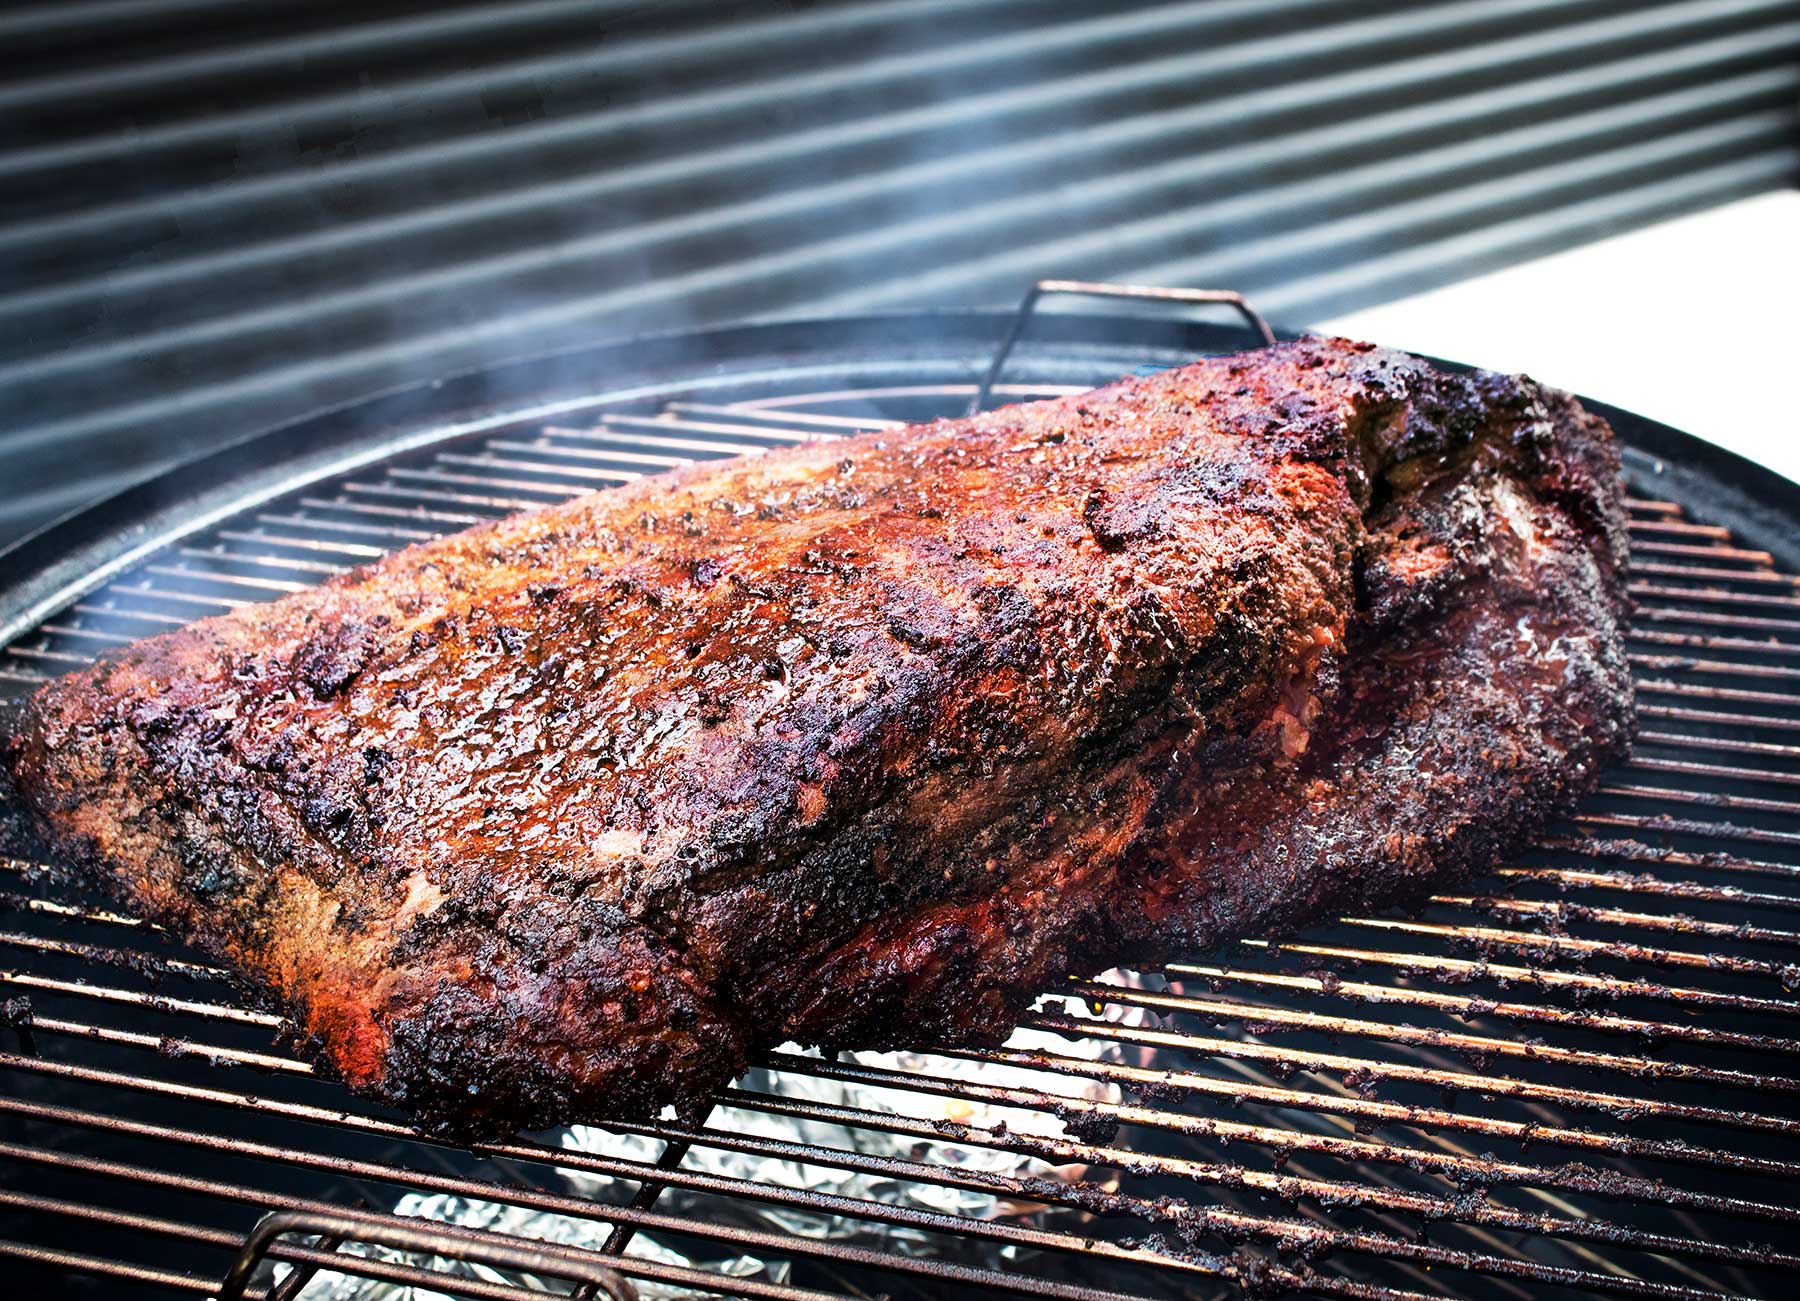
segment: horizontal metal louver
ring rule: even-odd
[[[1305,0],[1055,7],[1010,0],[890,0],[868,4],[342,3],[93,0],[0,13],[0,455],[8,471],[0,539],[206,448],[338,401],[535,350],[726,319],[1006,301],[1044,274],[1244,288],[1288,321],[1364,304],[1636,224],[1793,182],[1800,173],[1800,2],[1752,0],[1635,4],[1534,0],[1408,4]]]

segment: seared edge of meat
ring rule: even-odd
[[[849,943],[809,948],[788,968],[786,1036],[835,1048],[996,1042],[1032,1001],[1069,973],[1197,955],[1237,937],[1277,937],[1342,911],[1414,903],[1518,852],[1628,752],[1635,721],[1632,678],[1622,644],[1627,537],[1616,450],[1606,427],[1567,396],[1496,376],[1479,376],[1452,391],[1486,391],[1480,432],[1466,445],[1431,435],[1376,448],[1358,569],[1359,616],[1256,726],[1279,743],[1260,747],[1234,729],[1191,730],[1170,749],[1149,748],[1127,777],[1153,811],[1100,823],[1101,843],[1087,855],[1062,849],[1019,871],[992,894],[878,919]],[[1393,434],[1392,413],[1378,415],[1365,440]],[[1103,837],[1122,828],[1132,832],[1122,846]]]

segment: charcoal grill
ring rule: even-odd
[[[346,1278],[472,1297],[667,1295],[672,1289],[761,1298],[1002,1295],[1069,1298],[1299,1294],[1362,1298],[1596,1294],[1669,1299],[1790,1295],[1799,1275],[1800,931],[1779,923],[1800,901],[1800,545],[1791,486],[1751,464],[1597,403],[1628,444],[1641,731],[1637,755],[1525,856],[1414,915],[1349,916],[1279,944],[1246,942],[1147,974],[1113,973],[1046,991],[1020,1040],[995,1050],[831,1061],[783,1050],[722,1096],[706,1121],[522,1136],[465,1151],[418,1137],[394,1115],[350,1098],[285,1048],[278,1019],[244,1001],[176,936],[114,911],[48,864],[6,859],[0,938],[0,1258],[46,1292],[289,1298],[341,1289]],[[1259,331],[1112,307],[1030,313],[915,314],[740,327],[555,355],[392,394],[250,439],[54,526],[0,558],[0,685],[13,694],[129,639],[305,587],[394,547],[701,457],[722,456],[1090,386],[1120,374],[1261,342]]]

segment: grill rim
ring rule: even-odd
[[[788,322],[738,328],[734,331],[672,334],[595,349],[581,349],[550,355],[555,361],[629,350],[638,345],[676,343],[687,347],[698,337],[712,338],[727,332],[750,337],[797,327],[825,328],[837,333],[805,354],[814,364],[776,372],[747,369],[720,374],[702,367],[697,377],[688,374],[658,376],[652,384],[639,372],[635,388],[595,395],[596,380],[591,376],[581,376],[578,387],[589,394],[561,407],[555,402],[526,409],[507,407],[495,412],[439,424],[408,434],[404,428],[378,441],[363,442],[352,459],[353,464],[377,461],[408,451],[479,433],[490,433],[518,422],[543,421],[546,410],[603,410],[612,403],[625,401],[648,384],[647,396],[665,398],[669,388],[691,382],[701,392],[710,377],[734,386],[764,383],[774,374],[815,376],[825,372],[875,364],[905,368],[915,375],[927,363],[942,371],[948,364],[942,332],[930,333],[924,341],[930,346],[925,357],[900,356],[890,335],[876,339],[877,355],[845,359],[842,335],[846,322],[827,320],[810,322]],[[289,449],[278,449],[275,456],[265,456],[270,441],[295,429],[297,424],[283,425],[262,435],[252,435],[227,451],[243,453],[246,463],[264,474],[239,477],[232,466],[224,467],[222,483],[201,486],[202,495],[211,487],[239,493],[222,510],[227,515],[251,511],[269,498],[349,467],[343,461],[344,441],[356,445],[366,432],[353,421],[359,415],[367,419],[366,403],[357,403],[296,423],[302,425],[352,418],[336,429],[314,429],[309,432],[320,439],[321,447],[307,449],[296,460]],[[1160,337],[1173,336],[1181,340],[1175,347],[1184,352],[1221,351],[1239,342],[1238,331],[1192,322],[1167,323],[1111,315],[1076,317],[1059,315],[1045,318],[1041,327],[1034,321],[1034,344],[1072,345],[1080,351],[1089,374],[1096,368],[1100,349],[1093,341],[1080,337],[1082,329],[1097,324],[1104,331],[1104,349],[1134,355],[1143,362],[1142,343],[1124,344],[1120,336],[1126,331]],[[216,461],[230,461],[235,458],[216,453],[144,486],[149,491],[161,486],[176,495],[174,530],[156,532],[157,512],[169,510],[168,503],[162,503],[141,528],[145,532],[134,540],[129,525],[124,536],[112,540],[126,558],[93,575],[87,587],[98,587],[112,577],[115,568],[141,561],[145,552],[167,548],[184,535],[218,526],[218,515],[204,511],[180,516],[179,492],[193,489],[194,470]],[[1647,440],[1627,431],[1633,423],[1661,429],[1678,441],[1683,440],[1703,452],[1710,449],[1684,434],[1596,401],[1594,409],[1614,420],[1622,435],[1641,445]],[[1011,314],[989,313],[907,313],[898,318],[911,324],[921,318],[950,318],[967,322],[985,319],[1013,325],[1019,319]],[[1669,459],[1644,450],[1632,458],[1631,468],[1641,480],[1646,475],[1666,475],[1670,470]],[[427,385],[398,391],[386,396],[398,400],[421,399],[429,406],[447,385]],[[509,364],[513,368],[522,367],[539,378],[546,359],[539,356]],[[853,324],[864,327],[893,326],[895,318],[853,318]],[[479,387],[492,373],[478,370],[456,378]],[[1777,486],[1776,500],[1793,489],[1785,481],[1764,470],[1763,474]],[[966,386],[973,391],[982,362],[976,357]],[[60,603],[72,599],[69,587],[61,587],[52,599]],[[308,463],[307,456],[315,453],[327,457],[323,469]],[[1765,540],[1740,527],[1736,530],[1752,543]],[[822,368],[816,361],[821,353],[830,357],[834,365]],[[1701,506],[1702,518],[1717,519],[1720,513]],[[1043,385],[1023,383],[1004,387],[1039,390]],[[767,408],[768,416],[777,419],[783,414],[779,405]],[[71,527],[83,524],[80,514],[62,522]],[[243,491],[246,481],[259,485],[261,490]],[[110,540],[103,533],[94,543],[105,546]],[[769,354],[752,351],[750,355],[766,360]],[[1651,507],[1667,503],[1639,502],[1640,507]],[[981,342],[990,348],[997,339],[989,338]],[[688,356],[684,369],[691,369],[694,361]],[[273,486],[260,486],[269,481],[263,476],[272,476]],[[151,502],[156,505],[157,493],[150,491]],[[1711,829],[1715,834],[1724,828],[1715,825]],[[6,591],[0,586],[0,599]],[[1387,1295],[1412,1295],[1383,1292]]]

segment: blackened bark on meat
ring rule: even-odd
[[[1411,896],[1497,861],[1583,791],[1626,748],[1633,701],[1619,635],[1625,538],[1612,436],[1572,400],[1519,378],[1445,375],[1410,357],[1340,340],[1309,340],[963,420],[689,469],[407,549],[311,591],[135,644],[34,694],[3,755],[38,835],[142,913],[172,925],[273,993],[352,1088],[405,1106],[425,1125],[459,1135],[702,1106],[758,1049],[789,1039],[836,1048],[996,1041],[1033,996],[1067,973],[1161,958]]]

